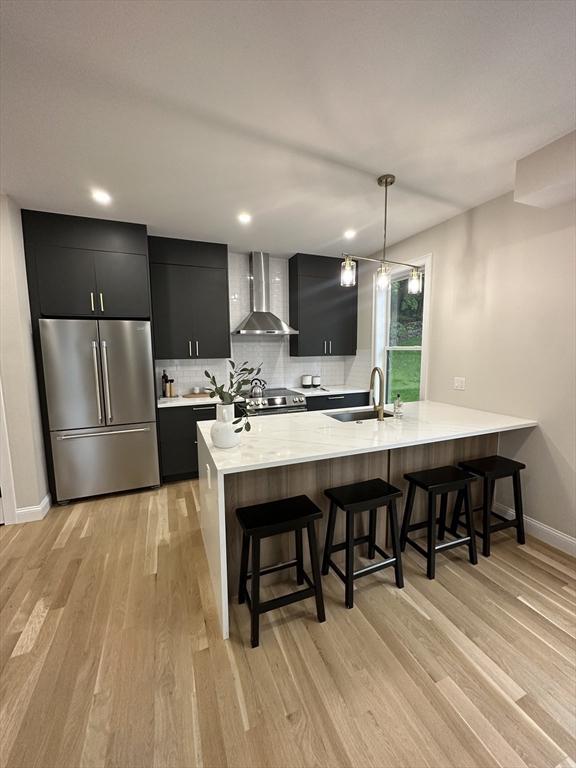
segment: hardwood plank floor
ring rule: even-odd
[[[249,618],[246,606],[232,606],[230,642],[220,640],[195,503],[195,483],[178,483],[153,491],[98,499],[53,509],[43,522],[0,528],[0,765],[4,768],[223,768],[341,766],[388,768],[567,768],[576,765],[576,569],[574,560],[532,538],[520,548],[508,532],[495,536],[492,557],[472,567],[458,549],[438,558],[436,581],[427,581],[423,560],[415,552],[405,554],[406,589],[396,590],[389,571],[358,581],[353,611],[343,608],[343,587],[333,574],[324,579],[327,623],[317,624],[312,600],[263,616],[260,648],[249,648]],[[273,583],[263,590],[267,596],[279,595],[284,585]]]

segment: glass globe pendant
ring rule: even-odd
[[[343,254],[344,260],[341,264],[341,272],[340,283],[341,287],[354,287],[356,284],[356,262],[347,254]]]

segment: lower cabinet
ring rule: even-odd
[[[197,423],[204,420],[212,420],[216,418],[216,407],[211,405],[199,405],[195,406],[178,406],[159,409],[160,460],[162,480],[181,479],[198,476]]]
[[[360,393],[355,393],[335,395],[325,395],[311,396],[306,398],[307,410],[311,411],[335,409],[368,406],[370,401],[369,392],[364,392]]]

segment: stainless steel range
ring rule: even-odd
[[[307,410],[306,401],[305,397],[297,393],[287,389],[266,389],[261,397],[255,398],[247,397],[246,402],[248,416],[258,416],[268,414],[277,414],[298,412]]]

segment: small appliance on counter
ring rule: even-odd
[[[311,388],[312,386],[312,376],[310,375],[302,375],[301,380],[301,384],[302,388]]]
[[[312,377],[312,387],[315,388],[319,388],[321,385],[321,377],[318,375]]]

